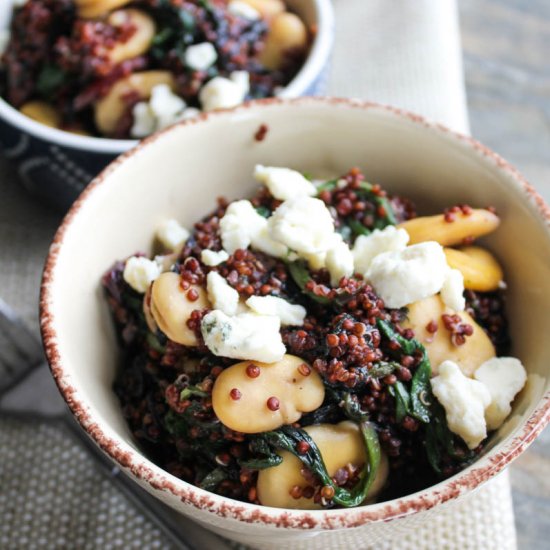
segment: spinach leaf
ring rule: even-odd
[[[326,305],[331,303],[331,300],[325,297],[316,295],[312,292],[306,290],[306,284],[311,278],[309,271],[306,265],[303,261],[295,261],[288,264],[289,271],[294,281],[302,291],[305,294],[313,300],[321,304]]]
[[[393,373],[400,365],[395,362],[380,361],[374,365],[368,372],[368,376],[372,378],[381,378]]]
[[[410,414],[419,420],[425,423],[430,423],[430,404],[433,400],[432,398],[430,381],[431,373],[431,367],[427,353],[423,345],[415,339],[408,340],[399,334],[388,321],[384,321],[379,319],[377,325],[381,332],[388,340],[396,342],[404,353],[408,355],[412,355],[419,351],[422,355],[422,359],[413,376],[411,384],[410,397],[411,403]]]
[[[38,75],[36,86],[36,89],[39,94],[48,98],[64,83],[66,76],[65,72],[58,66],[49,64],[44,66]]]
[[[271,212],[267,207],[263,206],[257,206],[256,209],[257,213],[261,215],[261,216],[265,218],[269,218],[271,214]]]
[[[268,456],[262,457],[252,458],[248,460],[239,460],[239,465],[245,468],[252,470],[259,470],[268,468],[276,466],[280,464],[283,460],[281,456],[275,453]]]
[[[397,381],[394,385],[389,387],[389,391],[391,395],[395,398],[396,404],[396,418],[397,422],[401,422],[406,415],[410,413],[410,407],[411,397],[405,386],[401,381]]]
[[[338,180],[334,179],[335,180],[330,180],[320,184],[317,187],[317,195],[324,191],[331,191],[335,189],[337,185]]]
[[[182,401],[187,399],[193,396],[201,397],[205,397],[209,394],[200,389],[196,386],[190,385],[182,390],[180,393],[180,400]]]
[[[366,227],[359,221],[355,219],[350,219],[346,221],[348,223],[351,230],[355,236],[365,235],[365,236],[370,234],[371,230]]]
[[[363,420],[359,425],[367,451],[368,463],[361,472],[357,485],[351,490],[337,486],[329,475],[319,450],[315,443],[307,433],[302,429],[285,426],[276,431],[261,434],[270,444],[276,448],[290,452],[299,458],[304,465],[319,478],[324,485],[332,487],[334,494],[332,501],[336,504],[345,507],[354,507],[360,505],[366,498],[368,492],[376,476],[380,462],[380,447],[376,431],[370,422]],[[305,442],[308,446],[308,451],[302,454],[297,452],[296,447],[299,442]]]
[[[199,486],[203,489],[210,491],[214,491],[217,487],[221,481],[227,479],[227,474],[225,470],[219,467],[213,470],[204,477],[200,483]]]

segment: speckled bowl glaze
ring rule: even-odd
[[[65,211],[95,175],[119,155],[135,146],[139,142],[135,140],[119,140],[80,136],[45,126],[26,117],[0,97],[0,153],[17,167],[21,182],[32,194]],[[317,31],[309,56],[297,76],[278,94],[283,98],[320,94],[324,92],[334,33],[334,18],[331,0],[285,0],[286,4],[299,15],[309,26],[314,25]],[[12,0],[1,0],[0,5],[0,29],[7,29],[11,16]]]
[[[55,237],[46,263],[41,292],[41,325],[46,352],[57,384],[78,421],[96,443],[137,483],[176,510],[227,537],[260,548],[361,548],[419,524],[435,511],[469,494],[521,454],[550,420],[550,341],[542,335],[550,333],[550,210],[533,188],[504,160],[474,140],[395,108],[348,100],[303,98],[292,100],[266,100],[183,123],[145,140],[140,146],[121,157],[99,175],[74,204]],[[396,500],[346,510],[310,511],[276,509],[234,501],[194,487],[166,473],[143,455],[132,438],[111,387],[117,366],[118,352],[110,318],[100,290],[99,277],[115,261],[139,250],[149,250],[157,223],[172,216],[189,226],[213,208],[215,197],[224,195],[231,199],[248,196],[255,187],[251,174],[255,163],[286,166],[318,175],[340,174],[357,165],[373,180],[390,190],[413,198],[422,212],[432,212],[457,203],[497,206],[503,224],[486,242],[503,263],[509,285],[509,312],[514,345],[512,354],[521,358],[529,373],[528,385],[515,401],[512,415],[492,438],[483,456],[467,469],[438,485]],[[266,138],[259,143],[253,138],[261,123],[269,127]]]

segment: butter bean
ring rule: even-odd
[[[281,0],[241,0],[250,6],[260,13],[263,19],[268,19],[276,15],[285,11],[285,3]]]
[[[198,342],[195,334],[186,324],[193,310],[208,308],[209,304],[205,289],[196,285],[191,285],[189,289],[183,290],[180,283],[182,278],[175,272],[164,272],[152,283],[150,306],[152,318],[161,331],[171,340],[177,343],[188,346],[196,346]],[[192,288],[198,295],[198,299],[194,301],[188,299],[187,294]]]
[[[315,410],[323,403],[325,392],[321,377],[312,368],[305,377],[302,371],[307,373],[309,369],[299,369],[305,362],[298,357],[286,354],[281,361],[269,364],[255,361],[246,361],[238,363],[224,370],[215,381],[212,393],[212,402],[214,411],[222,423],[230,429],[245,433],[258,433],[275,429],[285,424],[289,424],[298,421],[303,413]],[[250,366],[258,368],[253,371],[259,370],[259,376],[250,376],[247,372]],[[237,389],[240,395],[240,399],[234,399],[231,394],[233,389]]]
[[[21,113],[35,121],[50,127],[57,128],[61,125],[61,117],[58,111],[51,105],[43,101],[31,101],[24,104],[20,109]]]
[[[455,362],[466,376],[472,376],[475,371],[482,363],[496,355],[495,348],[487,335],[484,331],[467,312],[457,312],[463,323],[473,326],[473,334],[466,337],[465,344],[458,346],[454,345],[451,340],[451,334],[445,327],[441,318],[442,314],[449,312],[439,296],[433,296],[414,303],[408,306],[408,317],[403,326],[414,330],[415,336],[426,348],[431,363],[433,376],[439,374],[437,370],[442,361],[449,360]],[[439,330],[432,334],[426,328],[431,321],[436,321]]]
[[[350,464],[358,468],[363,467],[367,460],[364,443],[357,425],[349,421],[345,421],[335,425],[325,424],[309,426],[304,428],[318,447],[328,472],[332,477],[340,469]],[[320,505],[309,499],[303,497],[296,499],[291,496],[290,492],[293,487],[297,486],[303,489],[308,485],[300,472],[303,467],[302,462],[290,452],[282,451],[280,454],[284,461],[277,466],[259,471],[257,487],[259,501],[264,505],[280,508],[303,509],[321,509]],[[387,457],[382,453],[381,461],[377,475],[367,495],[367,501],[373,500],[383,487],[387,479],[389,467]]]
[[[301,19],[296,15],[288,12],[285,12],[277,15],[272,19],[264,47],[260,54],[260,60],[265,67],[272,70],[277,69],[284,65],[286,53],[292,50],[305,48],[307,44],[307,30],[305,25]]]
[[[116,27],[128,23],[135,27],[135,31],[127,41],[116,44],[112,49],[108,50],[108,57],[114,63],[119,63],[125,60],[133,58],[143,54],[148,50],[155,35],[156,31],[156,26],[154,21],[148,14],[136,9],[126,9],[122,10],[118,10],[110,14],[107,20],[110,24]]]
[[[407,230],[410,237],[409,245],[427,241],[435,241],[444,246],[453,246],[462,244],[465,238],[478,238],[492,232],[497,228],[500,222],[498,216],[486,209],[473,209],[471,213],[467,215],[461,212],[456,213],[454,221],[450,222],[445,221],[444,215],[439,215],[415,218],[399,224],[398,227]]]
[[[87,19],[96,18],[102,16],[115,9],[128,4],[134,0],[74,0],[79,17]]]
[[[447,262],[451,268],[458,269],[463,275],[465,288],[477,291],[486,292],[497,290],[503,278],[503,272],[501,267],[495,257],[487,250],[483,248],[475,246],[469,246],[458,249],[448,248],[444,250],[446,256]]]
[[[174,92],[175,88],[175,81],[173,75],[167,71],[145,71],[147,72],[134,73],[116,82],[107,94],[95,104],[95,121],[98,128],[103,134],[108,135],[114,132],[121,118],[125,113],[127,109],[127,105],[123,98],[128,94],[137,93],[141,99],[146,100],[150,98],[153,88],[160,84],[167,84]]]

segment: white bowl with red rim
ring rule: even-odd
[[[443,505],[459,501],[497,474],[526,449],[550,420],[550,342],[540,336],[550,331],[550,209],[523,177],[502,158],[471,138],[398,109],[359,101],[321,98],[303,98],[292,100],[263,100],[228,111],[205,114],[146,139],[103,171],[75,202],[58,231],[46,262],[41,293],[41,326],[46,353],[59,389],[84,430],[135,482],[179,512],[229,538],[260,548],[289,547],[308,537],[308,548],[365,546],[386,539],[397,530],[411,529]],[[528,384],[514,402],[512,414],[491,439],[481,457],[462,472],[438,484],[402,498],[355,508],[314,511],[277,509],[235,501],[195,487],[171,475],[154,464],[140,450],[131,435],[111,386],[116,372],[119,352],[99,281],[104,271],[116,260],[151,247],[153,233],[161,219],[176,218],[189,227],[212,208],[216,196],[223,195],[231,199],[247,197],[256,186],[250,174],[255,164],[287,166],[318,175],[339,175],[358,165],[371,181],[378,182],[392,192],[413,198],[421,213],[436,212],[451,204],[495,205],[502,219],[501,227],[483,242],[495,253],[504,266],[508,288],[508,305],[514,356],[520,357],[529,374]],[[266,138],[259,142],[254,137],[261,125],[267,126]]]

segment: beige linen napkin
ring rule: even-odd
[[[58,549],[170,548],[170,544],[154,526],[104,478],[97,474],[89,457],[56,425],[0,417],[0,549]],[[328,91],[331,95],[359,97],[392,104],[418,112],[461,131],[468,131],[460,51],[458,21],[455,0],[334,0],[337,19],[336,38]],[[432,513],[426,521],[419,520],[411,533],[399,533],[375,548],[389,550],[478,549],[513,550],[516,544],[508,476],[504,474],[457,505]],[[13,173],[0,162],[0,181],[4,182],[0,214],[0,293],[36,328],[37,291],[42,263],[58,217],[38,206],[17,192]],[[356,539],[350,531],[348,542],[339,544],[330,532],[293,546],[285,544],[285,550],[304,548],[309,550],[343,548],[369,549],[368,542]],[[193,531],[194,547],[214,550],[213,544]],[[264,547],[274,549],[281,546],[275,541]]]

